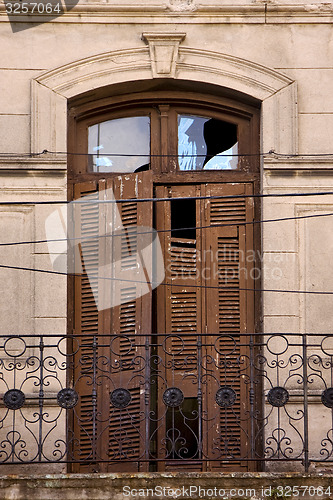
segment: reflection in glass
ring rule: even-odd
[[[96,124],[88,128],[88,150],[90,161],[89,169],[94,172],[112,172],[127,173],[149,169],[150,153],[150,119],[146,116],[140,116],[115,119]]]
[[[207,118],[190,115],[179,115],[178,120],[178,160],[180,170],[203,170],[237,169],[238,159],[237,125],[212,118]]]

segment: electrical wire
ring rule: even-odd
[[[241,226],[265,223],[278,222],[303,219],[333,216],[333,212],[321,214],[314,214],[274,219],[267,219],[229,223],[225,223],[210,225],[206,225],[168,229],[154,229],[151,231],[133,231],[133,236],[141,235],[145,235],[159,233],[173,233],[173,232],[202,229],[214,229],[220,227]],[[104,238],[110,238],[123,237],[127,229],[130,233],[133,226],[124,227],[118,234],[114,233],[95,236],[81,236],[70,238],[47,239],[43,240],[35,240],[14,242],[0,243],[0,247],[33,244],[41,244],[57,242],[69,242],[79,240],[80,242],[84,242]]]
[[[306,154],[292,153],[279,153],[272,150],[266,152],[235,154],[218,154],[219,157],[248,157],[255,156],[259,157],[263,156],[274,155],[280,157],[296,158],[299,157],[328,157],[333,156],[333,153],[310,153]],[[0,153],[0,158],[2,157],[6,158],[28,157],[40,156],[46,154],[80,156],[97,156],[97,152],[93,153],[84,153],[61,151],[52,151],[45,149],[40,152],[32,153],[23,153],[8,152]],[[170,158],[179,157],[206,157],[206,154],[181,154],[177,153],[171,154],[143,154],[109,153],[103,152],[102,156],[119,157],[134,157],[132,156],[141,157],[172,157]]]
[[[27,201],[23,202],[19,201],[0,201],[0,206],[15,205],[23,206],[24,205],[30,206],[37,205],[49,205],[68,204],[79,205],[83,204],[90,205],[133,202],[139,203],[142,202],[157,202],[193,200],[204,200],[231,199],[266,198],[304,197],[333,195],[333,191],[321,191],[317,192],[309,192],[287,193],[267,193],[251,194],[229,195],[217,195],[177,197],[157,198],[133,198],[104,200],[85,200],[86,196],[72,201],[64,200],[42,201]],[[92,192],[98,192],[97,190]]]
[[[19,202],[1,202],[0,205],[23,205],[56,204],[79,203],[91,204],[117,202],[150,202],[193,199],[197,200],[216,199],[262,198],[269,197],[285,197],[316,196],[333,195],[332,190],[323,192],[281,193],[277,193],[242,195],[223,195],[211,196],[168,198],[149,198],[118,200],[92,200],[87,202],[87,200],[77,200],[72,202],[66,201]],[[282,221],[331,216],[333,213],[326,213],[324,214],[314,214],[301,216],[262,220],[237,223],[217,224],[213,226],[201,226],[180,228],[176,228],[171,231],[177,231],[190,230],[220,227]],[[259,289],[251,288],[237,288],[237,290],[288,293],[315,294],[333,294],[333,292],[296,290]],[[79,237],[77,238],[71,238],[15,242],[1,243],[0,246],[8,246],[38,243],[46,243],[58,241],[69,241],[78,239],[81,241],[91,239]],[[39,269],[14,266],[10,266],[0,265],[0,268],[15,269],[52,274],[65,275],[71,275],[71,274]],[[270,154],[286,157],[297,157],[301,155],[287,154],[280,154],[270,150],[268,153],[262,153],[247,155],[236,155],[239,156],[264,156]],[[44,150],[39,153],[19,155],[22,156],[39,156],[45,154],[77,154],[87,156],[89,154],[56,152]],[[219,289],[220,287],[203,286],[195,285],[185,285],[197,288],[215,288]],[[328,152],[323,154],[307,155],[300,156],[332,156]],[[104,154],[104,156],[134,156],[132,155],[110,155]],[[141,283],[137,281],[120,279],[120,281],[128,281],[136,283]],[[156,232],[170,232],[169,228],[168,230],[156,230]],[[178,155],[155,155],[158,156],[180,156]],[[171,283],[162,284],[170,287]],[[0,157],[6,155],[6,153],[1,153]],[[103,237],[115,236],[117,235],[106,235]],[[107,279],[112,280],[112,278],[97,278],[100,279]],[[135,234],[147,234],[147,232],[139,233]],[[185,155],[188,156],[199,156],[197,155]],[[230,290],[235,290],[231,286]],[[141,282],[148,284],[150,282]],[[171,286],[177,286],[175,283]],[[13,156],[15,154],[7,154]],[[90,238],[96,239],[94,236]]]
[[[117,278],[98,276],[91,277],[95,280],[101,280],[121,282],[136,284],[155,285],[159,286],[204,289],[213,289],[227,291],[227,290],[232,291],[263,292],[282,293],[299,294],[322,295],[333,295],[333,291],[297,290],[277,289],[255,288],[224,286],[219,285],[215,286],[210,285],[188,284],[178,284],[169,282],[163,283],[165,282],[160,283],[151,281],[132,280],[124,278]],[[75,277],[75,276],[84,278],[89,280],[88,275],[86,274],[67,273],[58,271],[53,271],[42,269],[16,266],[2,265],[0,263],[0,268],[7,269],[28,271],[37,272],[48,274],[67,276]]]

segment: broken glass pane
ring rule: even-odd
[[[115,119],[96,124],[88,128],[88,152],[90,156],[89,166],[89,170],[95,172],[110,172],[127,173],[149,169],[150,155],[150,118],[146,116],[138,116]]]
[[[212,118],[208,118],[191,115],[178,115],[178,160],[180,170],[204,170],[237,169],[238,159],[237,125]]]

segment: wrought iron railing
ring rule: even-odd
[[[268,462],[298,462],[306,470],[315,462],[333,462],[333,335],[314,334],[226,335],[213,334],[197,335],[183,333],[166,335],[77,336],[31,335],[1,337],[0,342],[0,464],[66,463],[73,464],[72,470],[79,470],[77,463],[92,470],[128,471],[191,470],[262,470]]]

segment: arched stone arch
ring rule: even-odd
[[[112,51],[73,62],[42,74],[32,81],[32,135],[31,152],[40,152],[45,149],[66,152],[67,101],[78,95],[115,84],[161,78],[169,78],[216,85],[246,94],[262,102],[261,136],[262,140],[262,152],[273,150],[280,153],[297,153],[297,112],[296,83],[285,75],[268,67],[230,55],[211,51],[194,49],[180,44],[185,37],[185,33],[144,33],[142,38],[148,45],[141,43],[131,49]]]

